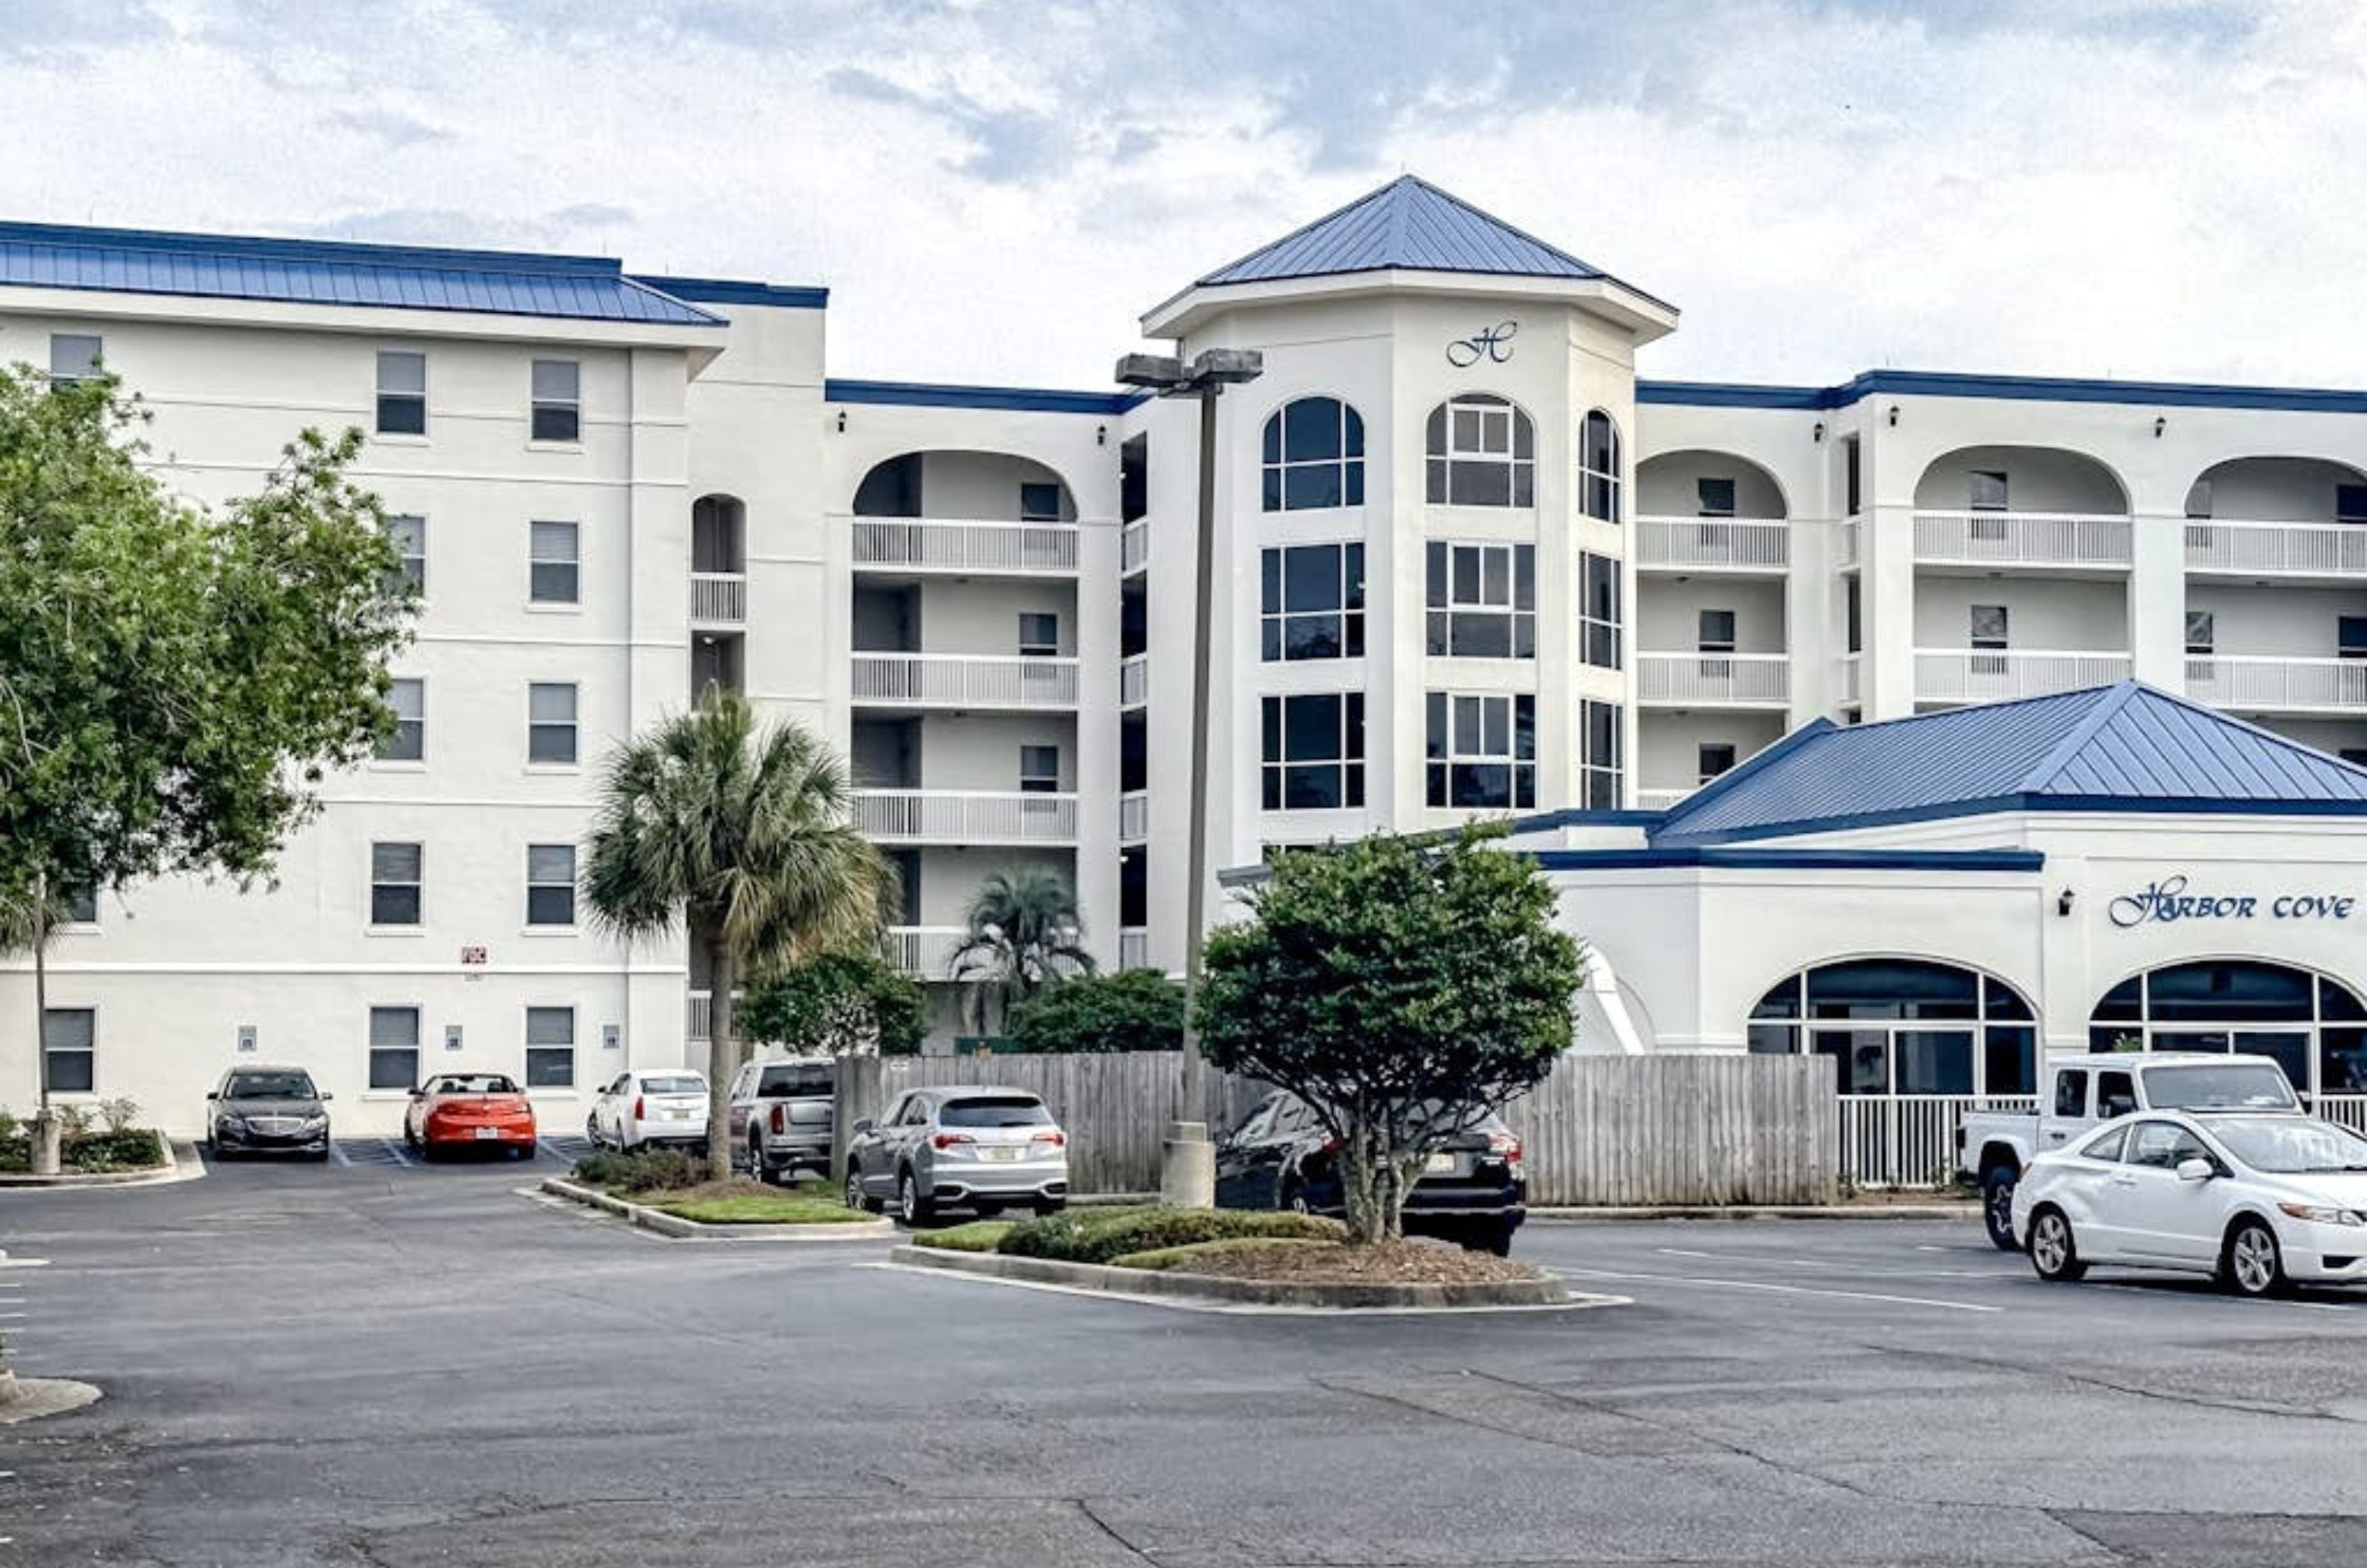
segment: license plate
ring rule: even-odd
[[[499,1129],[489,1126],[481,1126],[474,1129],[473,1135],[476,1139],[482,1140],[493,1139],[499,1137]]]
[[[1453,1153],[1439,1152],[1429,1155],[1424,1168],[1426,1174],[1440,1174],[1452,1173],[1457,1169],[1457,1158]]]
[[[1016,1161],[1022,1158],[1026,1150],[1016,1146],[989,1146],[980,1151],[984,1158],[992,1161]]]
[[[670,1120],[686,1120],[693,1114],[690,1109],[683,1107],[660,1107],[660,1115]]]

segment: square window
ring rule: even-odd
[[[54,333],[50,336],[50,380],[53,387],[70,387],[99,375],[103,351],[103,339],[97,334]]]
[[[2000,511],[2008,509],[2008,476],[2004,471],[1986,470],[1974,470],[1967,473],[1968,509],[1978,511]]]
[[[96,1010],[88,1008],[50,1008],[41,1015],[41,1033],[47,1080],[51,1092],[87,1093],[96,1090],[95,1056]]]
[[[1730,517],[1735,514],[1737,482],[1733,478],[1703,477],[1697,479],[1698,515],[1708,517]]]
[[[424,847],[416,842],[380,841],[371,843],[369,922],[372,927],[416,927],[422,923],[424,897]]]
[[[530,598],[533,603],[548,604],[575,604],[580,603],[580,528],[574,522],[534,522],[530,525]]]
[[[572,683],[532,683],[529,687],[529,763],[572,766],[578,760],[577,714],[579,688]]]
[[[1733,743],[1704,742],[1697,746],[1697,762],[1698,783],[1705,784],[1732,769],[1737,761],[1737,748]]]
[[[572,1088],[575,1083],[574,1050],[575,1034],[574,1010],[571,1007],[530,1007],[526,1008],[525,1032],[526,1085],[527,1089]]]
[[[1974,604],[1969,607],[1970,646],[1976,649],[2005,649],[2009,645],[2009,610],[2007,606]]]
[[[416,1007],[373,1007],[368,1010],[368,1087],[374,1090],[406,1090],[420,1084],[419,1065],[420,1011]]]
[[[377,355],[377,386],[376,431],[389,434],[425,434],[426,428],[425,377],[426,355],[420,352],[381,351]]]
[[[1058,482],[1023,482],[1019,488],[1020,520],[1025,522],[1062,522],[1062,488]]]
[[[1018,653],[1029,657],[1058,656],[1059,645],[1059,616],[1054,613],[1021,613],[1018,616]]]
[[[527,850],[527,923],[532,927],[572,927],[576,922],[576,847],[572,844],[529,844]]]
[[[414,596],[425,596],[426,583],[426,521],[419,515],[398,514],[385,517],[381,525],[381,535],[395,547],[399,559],[391,578],[390,586],[405,586]]]
[[[2367,522],[2367,484],[2339,484],[2336,489],[2335,516],[2337,522],[2352,523]]]
[[[1364,716],[1362,693],[1305,694],[1262,699],[1263,771],[1262,800],[1266,810],[1293,810],[1353,808],[1364,806]]]
[[[1427,802],[1431,807],[1481,810],[1527,807],[1535,805],[1535,698],[1528,695],[1432,693],[1427,694]]]
[[[1733,653],[1736,644],[1736,612],[1725,609],[1703,609],[1698,614],[1698,650],[1704,653]]]
[[[425,708],[424,680],[417,678],[396,678],[391,684],[388,699],[396,719],[393,729],[380,743],[376,756],[382,761],[420,761],[424,760]]]
[[[97,892],[95,887],[84,887],[67,891],[62,899],[65,922],[75,925],[91,926],[98,923]]]
[[[581,439],[580,363],[574,360],[538,359],[532,361],[530,378],[530,438],[536,442],[573,443]]]
[[[2190,610],[2185,613],[2185,651],[2191,655],[2209,655],[2214,651],[2214,613],[2208,610]]]
[[[1022,745],[1020,749],[1019,788],[1024,793],[1059,793],[1060,786],[1060,752],[1058,745]]]
[[[2367,616],[2339,616],[2338,634],[2338,650],[2339,657],[2346,659],[2367,659]]]

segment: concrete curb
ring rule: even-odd
[[[1300,1308],[1464,1310],[1485,1307],[1531,1307],[1608,1304],[1625,1298],[1597,1298],[1572,1292],[1559,1278],[1487,1284],[1369,1284],[1327,1285],[1230,1279],[902,1246],[890,1252],[890,1262],[903,1266],[981,1276],[1030,1284],[1060,1286],[1117,1295]]]
[[[11,1373],[0,1372],[0,1427],[78,1409],[94,1403],[102,1396],[102,1391],[95,1385],[73,1381],[19,1378]]]
[[[539,1184],[540,1190],[625,1219],[632,1224],[672,1238],[746,1241],[831,1241],[875,1239],[898,1234],[893,1224],[884,1219],[814,1224],[711,1224],[690,1221],[559,1178],[545,1178]]]
[[[164,1156],[163,1165],[153,1169],[91,1174],[69,1172],[54,1177],[35,1176],[25,1173],[0,1173],[0,1190],[38,1190],[156,1185],[202,1179],[208,1170],[192,1145],[161,1137]]]
[[[1646,1206],[1584,1208],[1533,1208],[1528,1211],[1528,1224],[1563,1224],[1685,1220],[1746,1221],[1750,1220],[1838,1220],[1856,1222],[1903,1220],[1978,1220],[1982,1210],[1976,1201],[1879,1205]]]

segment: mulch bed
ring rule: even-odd
[[[1543,1278],[1536,1268],[1484,1253],[1419,1240],[1402,1240],[1362,1247],[1293,1244],[1215,1253],[1184,1266],[1192,1273],[1237,1279],[1309,1284],[1438,1284],[1494,1283]]]

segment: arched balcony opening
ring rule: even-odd
[[[1789,565],[1788,504],[1779,481],[1761,465],[1734,454],[1699,448],[1659,454],[1640,463],[1637,471],[1638,569],[1652,571],[1783,572]]]
[[[874,465],[858,485],[852,502],[852,560],[857,570],[980,574],[1075,573],[1078,558],[1078,509],[1071,488],[1058,471],[1039,461],[1008,453],[974,450],[923,450],[901,454]]]

